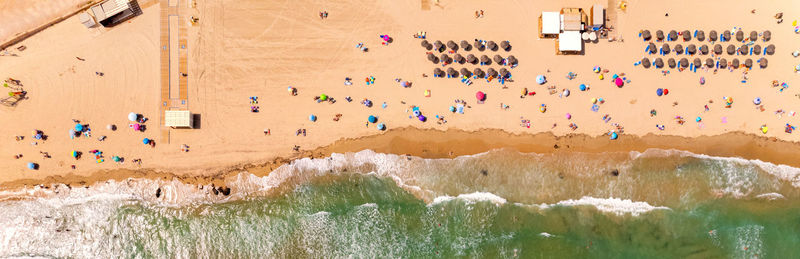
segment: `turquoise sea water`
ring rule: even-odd
[[[800,169],[741,159],[702,156],[679,151],[651,150],[644,153],[585,154],[581,153],[524,154],[504,149],[481,154],[450,159],[425,159],[364,151],[351,154],[337,154],[325,159],[302,159],[278,169],[267,177],[257,177],[244,173],[229,183],[234,193],[226,198],[186,184],[137,179],[98,184],[89,188],[64,188],[0,193],[0,256],[167,258],[181,257],[244,258],[366,257],[397,258],[465,257],[488,258],[800,258]],[[162,188],[164,195],[156,199],[155,189]]]

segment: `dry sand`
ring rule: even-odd
[[[136,176],[132,171],[93,172],[116,169],[139,169],[129,162],[121,165],[109,161],[99,164],[86,158],[76,161],[68,155],[73,150],[101,149],[107,157],[141,158],[154,177],[178,175],[186,178],[211,179],[240,165],[265,163],[283,157],[372,149],[381,152],[411,153],[427,157],[418,140],[401,148],[404,139],[435,136],[443,142],[435,150],[466,154],[507,146],[528,152],[545,152],[562,139],[549,135],[515,135],[548,132],[560,136],[573,133],[584,134],[567,144],[579,151],[638,150],[649,147],[675,148],[713,155],[740,156],[796,166],[785,151],[798,149],[798,144],[774,142],[754,136],[765,123],[772,129],[765,137],[795,142],[798,136],[782,132],[784,123],[797,123],[788,111],[797,110],[797,84],[792,42],[799,36],[792,32],[791,21],[800,15],[797,3],[771,2],[732,5],[718,11],[727,1],[674,1],[670,2],[630,1],[627,13],[617,13],[616,32],[625,42],[586,43],[584,56],[555,56],[554,40],[537,38],[537,18],[541,11],[557,11],[562,7],[581,7],[588,10],[595,1],[532,2],[522,1],[442,1],[425,12],[417,1],[333,1],[323,4],[313,2],[227,1],[198,1],[196,13],[201,21],[189,30],[189,109],[201,116],[200,129],[170,131],[170,144],[161,138],[158,117],[159,93],[158,5],[143,8],[144,14],[109,30],[86,30],[74,16],[21,42],[29,48],[17,57],[0,57],[0,75],[22,80],[30,97],[15,108],[0,107],[0,135],[5,140],[0,148],[0,182],[35,183],[46,177],[69,175],[69,179],[51,178],[66,182],[70,179]],[[637,36],[640,29],[667,30],[701,29],[722,31],[736,26],[749,30],[771,30],[778,53],[769,57],[770,67],[749,72],[749,83],[740,83],[741,72],[673,72],[663,77],[659,70],[632,66],[643,57],[645,44]],[[506,90],[497,83],[478,79],[469,87],[454,79],[422,78],[438,66],[426,61],[425,51],[411,35],[420,30],[427,31],[428,40],[509,40],[514,48],[509,52],[459,52],[463,54],[515,55],[520,61]],[[93,136],[108,135],[108,140],[68,139],[67,132],[73,125],[72,118],[92,125]],[[633,81],[622,88],[614,87],[608,79],[600,81],[591,69],[596,65],[625,75]],[[145,134],[127,129],[126,115],[133,110],[153,119]],[[409,118],[408,105],[419,105],[430,121],[423,123]],[[625,132],[617,142],[601,136],[613,128],[611,122],[625,126]],[[455,99],[465,99],[471,107],[462,115],[447,112]],[[384,133],[364,124],[368,115],[375,115],[391,130]],[[51,136],[48,141],[31,146],[30,130],[39,129]],[[546,86],[571,89],[573,95],[563,98],[547,94]],[[339,100],[334,104],[313,102],[313,96],[324,93]],[[769,85],[772,80],[786,81],[792,87],[781,93]],[[261,113],[250,113],[249,96],[259,96]],[[484,144],[449,143],[450,136],[480,140]],[[600,97],[606,100],[597,113],[590,111],[590,99]],[[377,134],[389,135],[364,142],[339,140]],[[517,140],[549,143],[535,148],[512,144]],[[475,91],[485,91],[489,97],[484,104],[475,104]],[[381,46],[379,34],[390,34],[395,40],[390,46]],[[757,111],[750,100],[761,96],[767,111]],[[152,149],[141,144],[142,137],[155,138],[159,145]],[[731,109],[723,108],[722,96],[732,96],[736,101]],[[545,86],[535,85],[534,78],[541,73],[550,79]],[[538,92],[535,96],[519,99],[522,87]],[[412,88],[402,88],[393,78],[413,81]],[[41,164],[39,171],[23,169],[28,161]],[[784,11],[784,24],[776,24],[772,15]],[[668,88],[671,94],[657,98],[655,88]],[[357,103],[367,97],[376,104],[371,109]],[[368,75],[377,78],[375,85],[366,86],[362,80]],[[532,121],[531,129],[520,127],[520,116]],[[672,118],[681,114],[689,121],[681,127]],[[299,96],[290,96],[286,90],[289,85],[299,88]],[[297,154],[291,150],[295,144],[306,150],[329,147]],[[364,54],[354,47],[361,41],[371,50]],[[447,124],[435,124],[436,114],[446,116]],[[476,19],[472,16],[475,10],[484,9],[485,18]],[[105,130],[106,123],[121,126],[115,133]],[[316,14],[327,9],[330,17],[322,21]],[[448,131],[392,130],[407,127]],[[590,90],[582,93],[576,88],[582,83],[590,85]],[[307,137],[294,136],[298,128],[307,129]],[[788,112],[780,119],[772,113],[779,108]],[[48,151],[54,158],[44,160],[38,151]],[[353,77],[353,86],[343,86],[344,77]],[[709,112],[702,112],[709,99],[715,100]],[[191,146],[189,153],[179,152],[181,143]],[[469,134],[452,130],[475,131],[481,129],[498,129]],[[690,137],[720,135],[697,142]],[[600,120],[605,113],[613,117],[610,124]],[[571,121],[580,126],[575,132],[566,127]],[[26,141],[13,142],[16,135],[27,135]],[[579,74],[574,80],[564,78],[571,71]],[[655,124],[667,124],[666,131],[656,130]],[[537,111],[541,103],[547,104],[547,113]],[[339,122],[331,120],[336,113],[344,114]],[[693,121],[702,115],[704,128]],[[427,88],[433,93],[429,99],[422,95]],[[509,110],[500,110],[500,103],[511,105]],[[23,153],[24,159],[14,160],[13,154]],[[708,81],[702,86],[697,82],[702,75]],[[312,113],[319,118],[317,122],[307,120]],[[651,109],[659,111],[656,117],[648,116]],[[344,96],[351,96],[355,102],[347,103]],[[94,71],[102,71],[106,75],[98,78]],[[268,127],[271,136],[261,133]],[[506,134],[517,136],[503,140]]]

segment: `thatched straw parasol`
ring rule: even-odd
[[[681,58],[679,62],[680,66],[684,68],[688,67],[689,65],[689,63],[687,59],[685,58]]]
[[[670,50],[670,48],[668,44],[664,43],[661,48],[663,50],[664,54],[669,54]]]
[[[487,49],[488,49],[492,51],[497,51],[498,47],[496,43],[493,41],[488,41],[486,45]]]
[[[486,65],[490,65],[491,63],[491,59],[486,55],[482,55],[480,58],[480,62],[485,64]]]
[[[674,58],[669,58],[667,61],[668,66],[671,68],[675,68],[677,64]]]
[[[763,32],[762,37],[763,41],[766,42],[770,40],[771,38],[771,31],[767,30]]]
[[[722,46],[719,44],[715,44],[713,48],[713,52],[718,55],[720,55],[723,51]]]
[[[709,34],[709,40],[713,42],[713,41],[717,41],[718,39],[718,35],[717,31],[713,30],[711,30]]]
[[[753,63],[752,59],[748,59],[750,58],[746,59],[744,63],[745,67],[750,68],[752,67]]]
[[[433,54],[429,53],[427,56],[427,59],[435,64],[439,62],[439,59]]]
[[[500,44],[500,46],[503,50],[508,51],[509,51],[511,50],[511,46],[509,41],[502,41]]]
[[[757,55],[761,55],[762,49],[763,48],[759,45],[754,45],[753,48],[753,54]]]
[[[700,46],[699,50],[701,55],[707,55],[709,53],[709,49],[707,45],[704,44]]]
[[[714,60],[710,58],[707,58],[705,62],[706,66],[709,68],[710,68],[714,67],[715,63],[714,65]]]
[[[650,68],[651,64],[650,60],[646,57],[642,59],[641,64],[645,69]]]
[[[721,38],[725,41],[730,41],[731,37],[731,32],[728,30],[726,30],[722,33]]]
[[[736,58],[734,58],[731,62],[731,67],[735,69],[740,67],[740,63],[738,59]]]
[[[688,30],[684,30],[682,33],[683,40],[686,41],[690,41],[692,37],[690,32]]]
[[[485,72],[481,69],[480,68],[476,68],[473,70],[473,74],[478,77],[480,78],[484,78],[486,76]]]
[[[451,63],[451,58],[446,54],[441,54],[440,59],[442,62],[447,63]]]
[[[657,48],[655,44],[651,42],[648,46],[649,46],[649,53],[651,54],[655,54],[657,52]]]
[[[496,55],[493,57],[493,61],[498,64],[501,64],[503,60],[503,59],[500,55]]]
[[[481,51],[482,51],[486,48],[485,47],[482,43],[482,42],[476,39],[473,43],[473,47],[478,50]]]
[[[727,67],[727,60],[725,58],[721,58],[719,61],[720,67],[721,68],[723,69]]]
[[[460,41],[460,45],[461,49],[466,50],[464,51],[468,51],[471,50],[472,46],[465,40],[461,40],[463,41]]]
[[[508,56],[506,60],[507,60],[508,65],[514,65],[518,64],[518,61],[515,56],[511,55],[509,56]]]
[[[751,31],[749,39],[751,41],[756,41],[758,38],[758,33],[755,31]]]
[[[664,63],[662,59],[660,58],[656,58],[654,62],[653,63],[656,68],[662,68],[664,65]]]
[[[454,51],[458,50],[458,45],[453,41],[451,40],[447,42],[447,47]]]
[[[434,75],[441,77],[445,76],[445,72],[439,68],[435,68],[433,72]]]
[[[642,33],[642,37],[644,41],[649,41],[652,37],[652,36],[649,30],[643,30]]]
[[[704,31],[700,30],[698,31],[697,32],[697,33],[695,37],[697,41],[701,41],[701,42],[705,40],[705,35]]]
[[[462,55],[457,53],[453,57],[454,61],[460,64],[464,64],[465,60],[465,59]]]
[[[743,55],[747,55],[749,52],[749,47],[746,45],[744,44],[740,46],[738,50],[739,52],[739,54]]]
[[[457,72],[459,71],[457,71],[451,67],[447,69],[447,74],[451,76],[452,77],[457,77],[459,73]]]
[[[656,33],[656,38],[659,42],[660,41],[664,39],[664,35],[663,31],[659,30],[657,30]]]
[[[671,41],[673,41],[677,40],[678,36],[677,32],[675,30],[671,30],[668,35],[668,39]]]
[[[739,41],[740,42],[744,40],[744,33],[740,30],[738,31],[737,31],[735,35],[736,39],[736,41]]]
[[[686,52],[689,54],[695,54],[697,50],[695,45],[693,44],[689,44],[691,45],[688,45]]]
[[[422,40],[421,42],[421,46],[427,50],[431,50],[433,46],[426,40]]]
[[[435,41],[433,45],[436,50],[441,50],[443,48],[444,44],[439,40]]]
[[[498,76],[498,72],[494,69],[493,68],[489,68],[487,71],[487,76],[492,77],[496,77]]]
[[[472,75],[472,73],[466,68],[462,68],[460,71],[460,73],[462,76],[471,77]]]
[[[732,44],[727,47],[727,54],[731,55],[735,54],[736,50],[736,47]]]
[[[695,58],[693,62],[694,66],[695,68],[696,66],[696,68],[701,66],[702,64],[701,60],[699,58]]]
[[[775,51],[775,46],[772,44],[771,44],[767,46],[764,50],[765,53],[769,55],[773,55]]]
[[[674,48],[675,53],[678,54],[683,54],[684,50],[684,47],[680,44],[676,44]]]
[[[501,68],[499,71],[499,75],[504,78],[506,78],[510,77],[510,72],[505,68]]]
[[[759,64],[761,68],[766,68],[768,64],[768,62],[766,58],[762,58],[759,60]]]
[[[468,56],[466,58],[466,62],[472,64],[478,63],[476,62],[478,61],[477,57],[472,54],[468,54]]]

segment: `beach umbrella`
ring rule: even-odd
[[[453,58],[457,63],[462,64],[465,62],[465,58],[460,54],[456,53],[458,54],[455,54]]]
[[[485,76],[485,75],[484,71],[479,68],[475,68],[473,71],[473,74],[479,78],[484,78]]]
[[[683,59],[680,59],[679,63],[681,67],[685,68],[689,66],[689,63],[687,59],[685,58],[681,58]]]
[[[449,109],[450,112],[456,112],[456,108],[454,106],[450,106]]]
[[[702,64],[701,60],[699,58],[695,58],[693,61],[693,64],[695,68],[697,68],[701,66]]]
[[[707,45],[703,44],[704,45],[700,46],[699,51],[700,49],[700,54],[703,55],[707,55],[709,51],[709,49]]]
[[[133,125],[135,126],[133,127],[135,131],[139,131],[141,129],[141,125],[137,123]]]
[[[81,124],[76,124],[74,129],[75,129],[76,132],[82,132],[84,130],[84,126]]]
[[[420,115],[417,117],[421,122],[425,122],[426,121],[426,117],[422,115]]]
[[[382,123],[377,124],[377,129],[382,131],[386,129],[386,126]]]
[[[73,158],[77,158],[78,157],[78,153],[77,151],[73,151],[72,150],[71,155]]]
[[[619,77],[617,78],[616,78],[614,82],[617,87],[622,87],[624,84],[623,80]]]
[[[480,62],[485,64],[488,65],[491,63],[491,59],[486,55],[482,55],[480,58]]]
[[[618,138],[618,134],[616,132],[612,132],[610,136],[611,141],[612,140],[616,140]]]
[[[500,76],[503,78],[509,78],[510,76],[510,72],[505,68],[501,68],[499,71]]]
[[[368,118],[368,122],[373,123],[377,122],[377,117],[376,117],[372,115],[371,114]]]
[[[641,64],[645,69],[650,68],[651,64],[650,60],[646,57],[641,60]]]
[[[470,50],[472,46],[465,40],[461,40],[460,43],[461,50],[462,49],[466,51],[468,51]]]
[[[754,104],[756,105],[760,105],[761,103],[761,99],[760,97],[756,97],[753,101]]]
[[[735,54],[736,50],[736,47],[732,44],[730,45],[728,45],[727,50],[727,54],[731,55]]]
[[[151,140],[148,138],[144,138],[143,140],[143,144],[149,144]]]
[[[546,79],[544,75],[539,75],[536,78],[537,85],[538,84],[542,85],[542,84],[546,83]]]
[[[312,115],[309,116],[309,120],[313,122],[315,122],[317,120],[317,116],[316,116],[312,114]]]
[[[718,39],[718,34],[715,30],[711,30],[709,34],[709,41],[717,41]]]
[[[107,125],[107,129],[110,130],[114,131],[116,130],[116,126],[112,124],[108,124],[110,125]]]
[[[712,68],[715,64],[713,59],[709,58],[707,58],[705,62],[706,62],[706,66],[710,68]]]
[[[671,30],[668,35],[668,39],[671,41],[673,41],[677,40],[678,36],[677,32],[675,30]]]
[[[433,46],[426,40],[422,40],[421,42],[421,46],[427,50],[431,50]]]
[[[451,41],[448,41],[446,46],[452,50],[454,51],[458,50],[458,46],[454,41],[450,40]]]
[[[739,47],[739,53],[742,55],[747,55],[749,52],[749,47],[745,44],[743,44],[743,45]]]
[[[478,50],[481,51],[482,51],[486,48],[485,47],[482,42],[476,39],[473,43],[473,47]]]
[[[771,38],[771,32],[768,30],[767,30],[763,32],[762,37],[763,41],[766,42],[770,40]]]
[[[756,41],[758,38],[758,33],[755,31],[751,31],[749,39],[751,41]]]
[[[670,46],[666,43],[664,43],[661,48],[663,52],[664,55],[669,54],[670,50]]]
[[[773,55],[775,51],[775,46],[772,44],[771,44],[767,46],[764,50],[765,53],[769,55]]]
[[[656,33],[656,38],[659,42],[660,41],[664,39],[664,35],[663,31],[659,30],[657,30]]]
[[[329,97],[325,94],[321,94],[319,99],[323,101],[326,101],[328,98]]]
[[[676,63],[675,59],[673,58],[669,58],[667,62],[668,66],[671,68],[675,68],[677,64]]]
[[[723,50],[721,45],[719,44],[715,44],[713,48],[713,52],[718,55],[720,55],[721,54]]]
[[[662,59],[659,57],[660,58],[656,58],[653,63],[656,68],[662,68],[664,64]]]
[[[663,94],[663,89],[661,88],[657,88],[656,92],[657,96],[662,96]]]
[[[478,61],[477,57],[472,54],[468,54],[468,56],[466,58],[466,62],[472,64],[478,63],[476,62]]]
[[[740,30],[736,32],[735,37],[736,37],[736,41],[739,41],[740,42],[744,40],[744,35],[743,31]]]
[[[723,69],[727,67],[727,60],[725,58],[721,58],[719,61],[719,67]]]
[[[586,91],[587,88],[585,84],[581,84],[580,86],[579,84],[579,90],[582,91]]]
[[[486,97],[485,93],[481,92],[483,91],[479,91],[476,93],[476,97],[478,101],[484,101]]]
[[[433,72],[435,76],[441,77],[445,76],[445,75],[444,71],[439,68],[435,68]]]
[[[701,42],[705,40],[705,36],[704,31],[700,30],[698,30],[695,37],[697,41],[701,41]]]
[[[731,62],[731,67],[735,69],[740,67],[740,63],[738,59],[736,58],[734,58]]]
[[[471,77],[472,75],[472,73],[466,68],[461,68],[460,73],[462,76]]]
[[[488,41],[486,45],[487,49],[488,49],[492,51],[497,51],[498,47],[496,43],[493,41]]]
[[[419,110],[415,110],[413,111],[412,112],[413,116],[416,117],[421,116],[421,112]]]
[[[695,54],[697,50],[695,45],[693,44],[691,44],[687,46],[687,48],[686,52],[689,54]]]
[[[135,121],[133,122],[137,121],[138,117],[138,114],[137,114],[133,112],[132,112],[128,114],[128,119],[131,121]]]
[[[442,49],[444,45],[440,40],[438,40],[434,42],[434,45],[433,43],[435,49],[440,51],[441,53],[442,51]]]
[[[36,170],[37,165],[36,164],[32,162],[28,162],[27,164],[27,168],[32,170]]]
[[[495,55],[493,58],[494,62],[498,64],[501,64],[504,59],[499,55]]]
[[[511,49],[511,46],[509,41],[501,41],[500,46],[503,50],[508,51],[512,50]]]
[[[731,32],[728,30],[726,30],[722,33],[721,38],[724,41],[730,41],[731,39]]]
[[[683,46],[680,44],[676,44],[674,48],[675,53],[678,54],[683,54],[684,50]]]
[[[496,78],[499,74],[494,68],[491,68],[487,69],[487,76],[490,77],[494,77]]]
[[[451,67],[447,69],[447,74],[451,76],[452,77],[457,77],[458,75],[458,71],[457,71]]]
[[[74,129],[70,129],[69,132],[70,135],[69,135],[71,139],[75,139],[74,138],[76,135],[76,131]]]
[[[689,31],[688,30],[684,30],[682,33],[683,39],[685,41],[690,41],[692,37]]]
[[[649,53],[651,54],[655,54],[657,52],[657,48],[655,44],[651,42],[651,43],[648,44],[649,49]]]
[[[435,64],[436,62],[437,64],[439,60],[434,54],[430,53],[428,54],[427,55],[427,59]]]
[[[642,37],[644,41],[648,41],[650,40],[652,36],[650,31],[648,30],[643,30],[641,36],[642,34]]]
[[[588,32],[588,37],[589,41],[593,41],[597,40],[597,36],[596,32]]]
[[[112,159],[114,162],[120,162],[121,160],[121,158],[117,156],[113,156]]]
[[[745,67],[750,68],[752,67],[753,63],[752,59],[748,59],[750,58],[746,59],[744,63]]]
[[[518,64],[518,61],[515,56],[511,55],[507,57],[506,60],[509,66],[510,65],[514,65]]]
[[[446,54],[442,53],[444,54],[439,55],[441,56],[439,57],[442,62],[446,63],[450,63],[449,60],[450,62],[450,57]]]
[[[766,68],[768,64],[768,62],[766,58],[760,58],[759,60],[759,64],[761,68]]]
[[[570,90],[568,89],[564,89],[563,93],[562,91],[562,96],[567,97],[570,95]]]
[[[758,55],[760,55],[762,50],[762,47],[759,45],[754,45],[752,50],[753,54]]]

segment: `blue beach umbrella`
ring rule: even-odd
[[[618,138],[618,134],[616,132],[612,132],[611,135],[610,139],[612,140],[616,140]]]
[[[32,162],[28,162],[27,164],[27,168],[33,170],[37,169],[36,168],[36,164]]]
[[[580,92],[581,91],[585,91],[586,90],[586,86],[585,84],[581,84],[579,87]]]
[[[454,106],[450,106],[449,108],[450,112],[456,112],[456,108]]]
[[[150,139],[148,138],[144,138],[143,140],[143,144],[149,144],[150,143]]]
[[[114,162],[118,162],[121,161],[121,158],[117,156],[113,156],[112,159]]]
[[[309,120],[313,122],[314,122],[318,119],[317,118],[316,116],[312,114],[312,115],[309,116]]]
[[[377,129],[382,131],[386,129],[385,125],[383,123],[379,123],[378,125],[377,123]]]
[[[376,123],[377,121],[377,117],[376,117],[372,115],[371,114],[368,118],[368,121],[371,123]]]
[[[75,127],[75,131],[78,132],[82,132],[84,128],[83,125],[79,124],[76,124]]]
[[[662,88],[658,88],[656,91],[657,96],[662,96],[663,94],[663,90]]]

